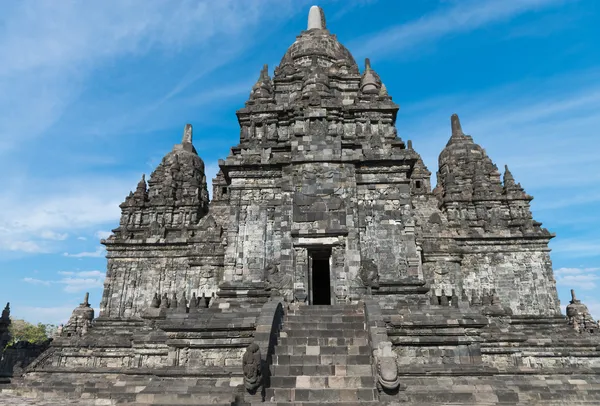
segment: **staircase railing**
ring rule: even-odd
[[[246,369],[249,362],[252,363],[249,351],[252,351],[255,355],[258,348],[260,356],[260,365],[257,365],[258,369],[259,379],[254,385],[246,385],[247,392],[251,395],[256,395],[260,394],[262,402],[264,401],[266,389],[270,387],[271,372],[270,368],[275,350],[282,327],[285,314],[284,299],[281,297],[276,297],[264,304],[256,321],[256,326],[253,343],[248,348],[247,353],[244,357],[244,375],[247,377]],[[250,361],[246,362],[247,358]]]

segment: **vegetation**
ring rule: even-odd
[[[9,331],[12,338],[8,345],[13,344],[17,342],[24,341],[36,344],[42,343],[48,339],[56,328],[54,325],[48,325],[40,323],[36,325],[23,320],[12,319]]]

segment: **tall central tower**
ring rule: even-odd
[[[367,60],[362,75],[351,53],[327,29],[324,16],[319,6],[310,10],[307,30],[302,32],[286,52],[271,79],[267,66],[263,68],[246,104],[237,114],[241,128],[240,142],[220,165],[228,186],[227,191],[231,210],[227,225],[227,247],[225,257],[225,281],[239,283],[263,280],[266,268],[277,265],[282,290],[289,299],[306,299],[311,303],[329,304],[358,298],[365,288],[358,273],[363,263],[373,263],[377,268],[380,280],[396,281],[408,277],[420,278],[410,203],[410,171],[419,157],[398,137],[394,126],[398,107],[391,99],[378,75]]]

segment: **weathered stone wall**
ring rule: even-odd
[[[4,349],[5,348],[0,348],[0,377],[18,375],[22,373],[26,367],[48,348],[51,340],[49,340],[43,343],[37,344],[22,341],[13,344]]]
[[[191,368],[199,368],[207,366],[241,366],[242,364],[242,356],[246,349],[244,346],[239,348],[208,348],[204,349],[194,348],[182,348],[177,351],[177,360],[176,365]]]
[[[480,297],[484,296],[484,292],[496,291],[502,305],[510,307],[514,314],[544,314],[549,315],[560,314],[555,283],[552,272],[548,249],[534,246],[528,249],[522,242],[516,245],[511,241],[493,240],[484,245],[479,241],[464,242],[466,252],[463,256],[461,265],[463,278],[463,287],[470,299],[473,291]]]
[[[225,256],[225,280],[232,281],[264,281],[264,269],[271,263],[279,263],[279,258],[281,239],[280,231],[281,215],[280,192],[273,179],[243,178],[234,178],[229,188],[230,200],[236,204],[231,209],[227,231],[227,250]]]

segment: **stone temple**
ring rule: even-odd
[[[307,26],[284,54],[272,77],[265,65],[244,107],[237,111],[241,139],[220,166],[209,197],[204,162],[195,150],[191,125],[186,125],[181,142],[173,147],[147,180],[143,177],[122,204],[120,224],[105,241],[108,264],[100,311],[97,319],[86,298],[47,349],[2,389],[19,396],[76,398],[97,405],[311,404],[504,405],[563,405],[600,404],[600,345],[598,326],[574,293],[565,318],[561,313],[548,245],[554,235],[532,218],[529,196],[506,167],[503,176],[482,147],[463,131],[457,114],[450,117],[449,140],[440,154],[436,185],[432,190],[431,175],[411,142],[400,139],[395,124],[398,108],[368,58],[360,69],[350,52],[328,31],[322,9],[311,7]]]

